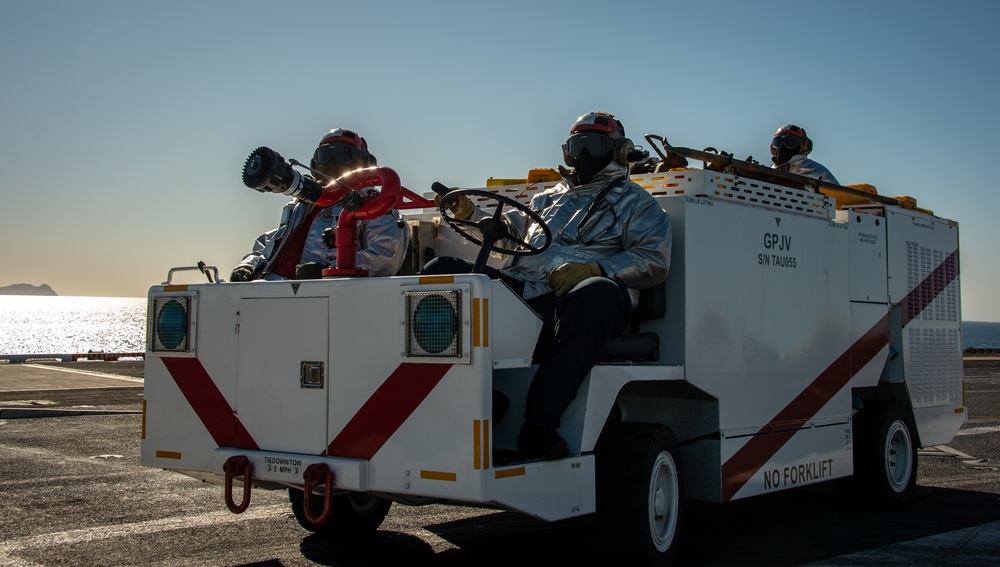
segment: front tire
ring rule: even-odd
[[[897,509],[905,506],[911,501],[915,490],[918,464],[915,432],[910,418],[899,404],[882,404],[872,402],[856,414],[854,421],[854,476],[845,480],[843,484],[849,499],[860,505],[881,509]]]
[[[681,464],[678,444],[670,429],[662,425],[631,423],[609,423],[595,446],[597,481],[597,509],[592,524],[597,537],[592,538],[604,554],[627,561],[631,564],[670,565],[678,554],[683,515]]]
[[[391,501],[365,493],[357,492],[334,493],[331,504],[332,510],[326,522],[321,525],[314,524],[305,516],[304,493],[301,489],[289,488],[288,493],[293,514],[300,525],[305,529],[314,533],[330,536],[357,536],[374,532],[381,525],[391,506]],[[314,515],[323,509],[323,496],[314,494],[310,505]]]

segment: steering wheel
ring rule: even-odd
[[[440,216],[460,235],[487,250],[505,254],[521,256],[540,254],[550,246],[552,240],[550,231],[545,221],[525,204],[514,199],[484,190],[474,189],[460,189],[443,194],[439,208]],[[541,246],[534,246],[509,232],[506,223],[502,220],[503,205],[509,205],[523,213],[541,227],[545,238]],[[498,202],[493,216],[474,221],[466,219],[460,219],[450,214],[447,201],[463,195],[469,197],[480,197]],[[519,248],[509,248],[495,243],[502,239],[508,239],[517,244]],[[477,228],[484,238],[479,238],[467,230],[471,227]]]

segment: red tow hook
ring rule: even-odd
[[[333,473],[325,463],[315,463],[306,468],[303,476],[304,480],[304,512],[307,519],[315,525],[322,525],[328,520],[332,507],[333,481]],[[321,484],[325,485],[324,496],[324,502],[322,514],[318,518],[313,515],[311,510],[312,492],[312,488]]]
[[[232,512],[238,514],[244,512],[247,508],[250,502],[251,488],[252,483],[253,467],[249,460],[244,456],[232,456],[225,463],[223,469],[225,476],[225,499],[228,509]],[[232,495],[232,487],[233,479],[243,475],[243,501],[237,506],[234,502]]]

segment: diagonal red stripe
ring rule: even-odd
[[[326,455],[370,460],[375,454],[424,400],[452,366],[451,364],[425,364],[401,363],[372,395],[329,445],[326,451]]]
[[[802,392],[732,456],[722,467],[723,491],[723,501],[729,501],[747,481],[796,433],[797,427],[813,417],[866,364],[888,343],[888,316],[885,316],[830,365]],[[779,432],[775,428],[785,428]]]
[[[226,399],[197,358],[165,358],[161,359],[188,402],[219,447],[230,447],[251,449],[255,450],[259,448],[256,442],[245,428]]]
[[[917,317],[949,284],[956,279],[959,273],[958,248],[912,290],[907,294],[901,302],[902,310],[902,323],[904,327],[913,319]]]
[[[731,457],[722,467],[722,501],[729,501],[752,477],[796,432],[794,425],[803,423],[814,416],[862,368],[888,343],[888,316],[885,316],[818,376],[813,382]],[[958,249],[951,255],[908,294],[901,302],[904,326],[930,304],[958,275]]]

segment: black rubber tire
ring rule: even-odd
[[[589,522],[595,537],[589,538],[598,552],[613,560],[625,561],[630,565],[669,565],[674,562],[679,550],[683,523],[682,476],[679,448],[675,437],[668,427],[662,425],[618,422],[607,424],[595,448],[597,493],[597,511]]]
[[[854,416],[854,475],[843,480],[840,484],[842,491],[850,502],[863,507],[882,510],[892,510],[904,507],[912,500],[917,480],[918,450],[914,426],[910,417],[898,403],[865,402],[865,407]]]
[[[299,489],[289,488],[288,493],[293,514],[300,525],[309,532],[330,536],[357,536],[373,532],[379,528],[391,507],[392,501],[365,493],[351,492],[335,494],[332,499],[332,509],[327,521],[321,525],[315,525],[306,518],[304,508],[303,491]],[[323,496],[314,494],[311,507],[314,515],[318,515],[323,510]]]

